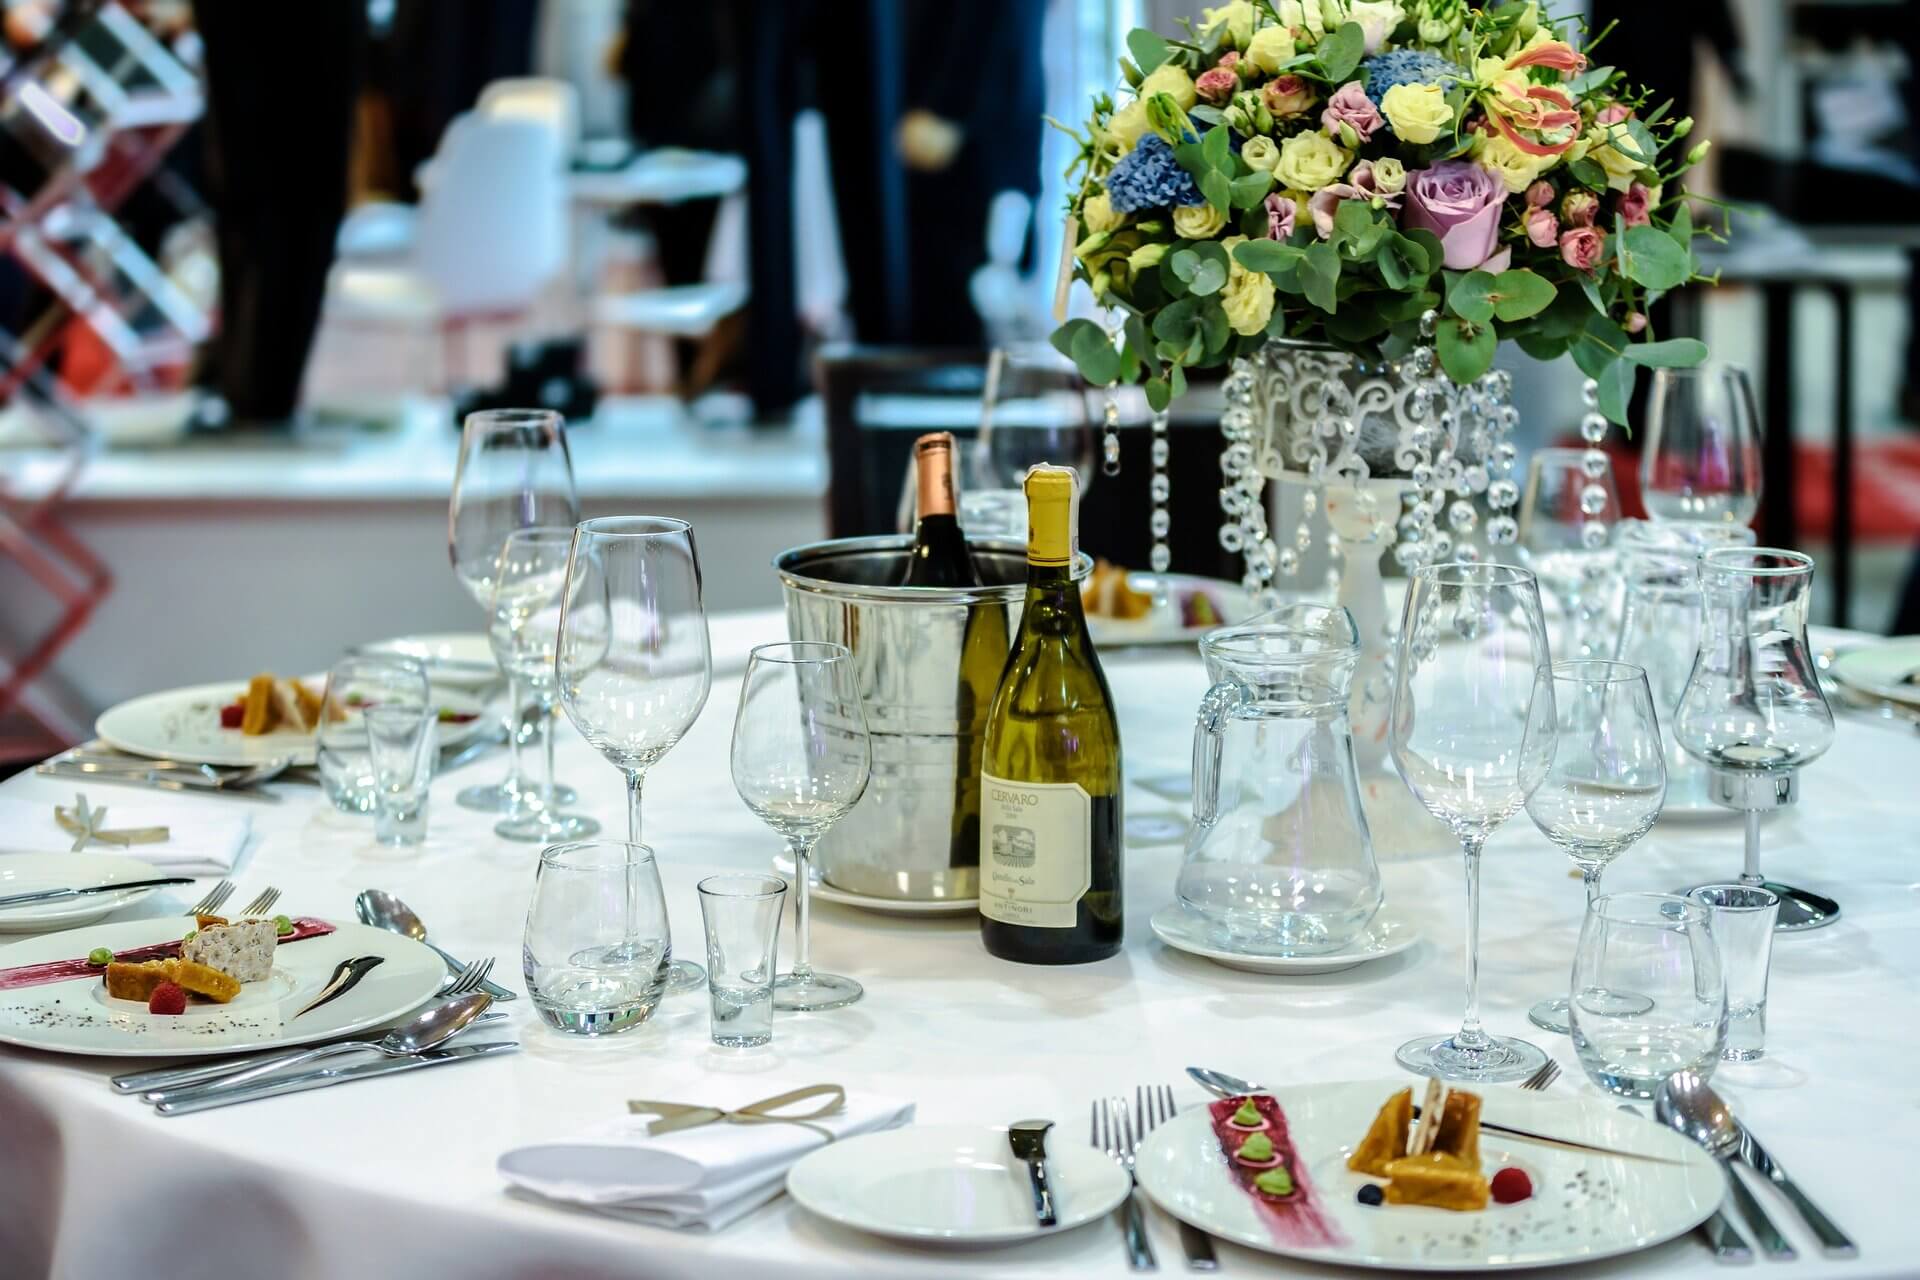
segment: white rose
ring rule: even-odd
[[[1228,44],[1236,48],[1245,49],[1252,35],[1256,16],[1253,6],[1248,0],[1230,0],[1227,4],[1214,8],[1208,8],[1203,11],[1202,32],[1210,32],[1221,27],[1225,27]]]
[[[1405,18],[1405,10],[1394,0],[1352,0],[1348,7],[1347,19],[1361,25],[1365,38],[1365,50],[1370,54],[1377,52],[1388,37]]]
[[[1264,136],[1256,136],[1247,140],[1243,145],[1241,151],[1241,158],[1251,169],[1272,173],[1277,167],[1280,157],[1280,147],[1271,138]]]
[[[1171,64],[1164,64],[1145,77],[1138,89],[1137,98],[1142,101],[1159,92],[1170,93],[1182,110],[1190,110],[1196,105],[1198,98],[1192,77],[1181,67]]]
[[[1225,215],[1209,204],[1177,207],[1173,212],[1173,225],[1176,232],[1181,238],[1192,240],[1204,240],[1214,238],[1226,225]]]
[[[1094,234],[1115,230],[1123,224],[1126,216],[1113,211],[1108,193],[1101,191],[1090,196],[1082,203],[1081,222],[1087,233]]]
[[[1263,71],[1273,74],[1296,54],[1295,44],[1290,28],[1283,26],[1266,26],[1254,33],[1246,51],[1248,58]]]

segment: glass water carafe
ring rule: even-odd
[[[1381,882],[1360,800],[1348,715],[1348,695],[1361,645],[1351,617],[1344,608],[1301,604],[1275,610],[1246,625],[1212,632],[1200,642],[1211,685],[1201,704],[1194,737],[1193,824],[1178,881],[1181,904],[1207,921],[1226,949],[1267,956],[1308,956],[1341,951],[1362,936],[1382,903]]]

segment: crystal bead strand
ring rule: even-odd
[[[1102,442],[1102,470],[1104,475],[1111,477],[1119,474],[1121,469],[1121,455],[1118,431],[1120,411],[1114,391],[1114,384],[1109,384],[1104,407],[1104,432]]]
[[[1166,409],[1154,413],[1151,419],[1151,466],[1150,495],[1152,506],[1150,517],[1150,532],[1153,540],[1150,552],[1151,569],[1157,573],[1165,573],[1170,569],[1171,553],[1167,541],[1170,531],[1170,476],[1168,470],[1170,443],[1168,436],[1170,414]]]

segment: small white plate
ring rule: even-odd
[[[1187,574],[1157,574],[1136,571],[1128,573],[1127,582],[1131,590],[1156,596],[1155,605],[1141,618],[1115,618],[1088,612],[1087,621],[1090,636],[1097,647],[1166,644],[1193,641],[1222,626],[1238,624],[1253,613],[1245,588],[1235,582]],[[1190,626],[1183,623],[1181,599],[1197,592],[1210,597],[1221,616],[1218,620]]]
[[[1530,1199],[1470,1213],[1420,1206],[1365,1206],[1356,1201],[1359,1187],[1374,1180],[1348,1170],[1344,1162],[1389,1096],[1410,1082],[1404,1077],[1374,1082],[1305,1085],[1274,1090],[1300,1164],[1294,1180],[1309,1190],[1336,1242],[1304,1243],[1248,1193],[1232,1174],[1204,1106],[1187,1110],[1152,1130],[1137,1155],[1139,1187],[1170,1214],[1217,1236],[1257,1250],[1322,1263],[1416,1271],[1470,1272],[1570,1264],[1635,1252],[1681,1235],[1709,1216],[1725,1192],[1724,1176],[1713,1158],[1678,1134],[1598,1100],[1553,1097],[1507,1088],[1486,1089],[1483,1094],[1483,1118],[1558,1137],[1663,1157],[1671,1164],[1567,1151],[1482,1130],[1481,1164],[1488,1175],[1509,1164],[1526,1170],[1535,1192]]]
[[[429,679],[436,686],[465,689],[482,689],[504,678],[498,667],[489,641],[483,633],[456,632],[423,634],[395,637],[363,646],[361,651],[371,653],[393,653],[418,659],[427,664]],[[434,663],[459,664],[435,667]]]
[[[418,1007],[438,991],[447,975],[445,963],[428,947],[400,935],[354,923],[334,922],[336,932],[278,946],[271,976],[248,985],[227,1005],[193,1001],[183,1015],[152,1015],[142,1003],[108,997],[99,975],[0,991],[0,1042],[56,1052],[113,1057],[221,1055],[294,1046],[336,1037],[386,1022]],[[79,958],[102,946],[118,952],[182,937],[193,923],[181,917],[159,917],[44,934],[0,949],[0,969]],[[341,959],[369,955],[383,958],[351,991],[289,1022],[322,989]]]
[[[1129,1194],[1129,1176],[1114,1160],[1091,1147],[1065,1137],[1058,1126],[1046,1138],[1047,1171],[1059,1223],[1044,1229],[1035,1221],[1031,1185],[1026,1163],[1013,1155],[1004,1126],[913,1126],[862,1135],[816,1149],[789,1170],[786,1190],[802,1207],[828,1220],[872,1234],[909,1241],[975,1245],[1015,1242],[1071,1229],[1110,1214]]]
[[[94,853],[43,854],[0,854],[0,896],[64,887],[82,888],[162,877],[165,873],[148,864],[129,857]],[[27,933],[68,928],[102,918],[157,891],[152,887],[117,893],[90,894],[68,899],[0,908],[0,933]]]
[[[1905,639],[1872,644],[1847,650],[1834,657],[1831,669],[1834,678],[1849,687],[1872,697],[1920,707],[1920,684],[1908,683],[1903,678],[1920,670],[1920,639]]]
[[[246,680],[193,686],[150,694],[118,704],[101,715],[95,725],[96,735],[114,748],[134,754],[218,766],[249,766],[286,756],[296,767],[315,764],[315,733],[281,729],[254,737],[220,726],[220,710],[246,694]],[[477,717],[466,722],[437,725],[439,746],[458,746],[489,726],[484,705],[469,694],[437,688],[432,699],[442,709]],[[317,678],[302,678],[307,687],[319,690],[325,683],[324,672]]]
[[[1304,976],[1338,972],[1404,951],[1418,942],[1420,936],[1409,921],[1389,905],[1383,905],[1360,940],[1345,950],[1324,955],[1301,957],[1282,957],[1259,955],[1232,950],[1222,945],[1210,923],[1175,900],[1154,913],[1150,922],[1153,932],[1167,945],[1237,970],[1270,975]]]
[[[907,900],[883,898],[856,893],[836,887],[829,882],[822,880],[815,883],[811,896],[815,899],[886,915],[917,916],[954,916],[978,912],[978,898],[931,900]]]

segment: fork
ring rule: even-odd
[[[1561,1071],[1557,1061],[1550,1059],[1519,1085],[1520,1089],[1530,1091],[1544,1091],[1557,1079]]]
[[[270,886],[265,889],[250,903],[238,913],[243,917],[254,917],[264,913],[275,905],[281,896],[281,892],[278,888]]]
[[[189,917],[212,913],[228,899],[234,891],[236,885],[230,880],[222,879],[205,894],[202,899],[185,910],[182,915]]]
[[[1117,1096],[1103,1101],[1097,1098],[1092,1105],[1092,1145],[1102,1150],[1126,1171],[1129,1181],[1129,1193],[1123,1205],[1125,1240],[1130,1269],[1137,1271],[1156,1271],[1157,1265],[1145,1228],[1143,1216],[1135,1194],[1134,1157],[1137,1146],[1133,1121],[1124,1098]]]
[[[463,994],[477,989],[487,980],[495,960],[489,957],[468,963],[459,974],[449,976],[438,994],[443,997]]]
[[[1159,1123],[1172,1119],[1176,1112],[1171,1086],[1136,1086],[1135,1112],[1142,1138]],[[1215,1272],[1219,1266],[1210,1235],[1182,1219],[1175,1218],[1189,1271]]]

